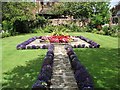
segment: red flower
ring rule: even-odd
[[[68,43],[70,38],[69,36],[50,36],[52,37],[48,37],[48,38],[51,44],[52,43]]]

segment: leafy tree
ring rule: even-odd
[[[65,11],[65,8],[64,3],[60,2],[61,3],[53,4],[51,11],[50,9],[51,14],[52,13],[56,15],[63,15]]]
[[[93,4],[92,5],[93,9],[90,19],[91,17],[91,23],[89,24],[93,25],[93,27],[100,29],[103,27],[101,25],[108,23],[109,23],[110,17],[109,3],[110,2],[98,2],[100,3],[96,2],[92,2]]]
[[[87,19],[91,19],[91,24],[95,26],[96,27],[97,25],[101,25],[109,22],[109,16],[110,18],[109,13],[109,2],[63,2],[65,3],[60,3],[53,6],[53,10],[52,12],[56,14],[65,15],[73,16],[75,18],[83,20],[86,18]]]
[[[30,2],[3,2],[2,5],[2,18],[3,22],[2,24],[4,28],[4,23],[7,22],[9,22],[7,26],[9,26],[8,29],[11,34],[14,34],[16,31],[21,32],[23,32],[19,30],[24,30],[24,32],[29,32],[25,30],[29,30],[28,25],[25,23],[27,22],[34,19],[32,11],[33,7],[34,9],[34,4]],[[22,27],[19,27],[20,26]]]

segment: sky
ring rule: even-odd
[[[111,0],[111,4],[110,2],[111,8],[117,4],[120,0]]]

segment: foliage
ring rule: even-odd
[[[56,26],[53,31],[52,34],[53,35],[58,35],[56,36],[63,35],[65,36],[68,35],[67,31],[68,33],[68,28],[67,30],[64,26],[60,25],[61,26]]]
[[[3,2],[3,14],[2,21],[3,19],[2,24],[3,30],[8,30],[8,32],[12,35],[14,35],[22,33],[28,33],[35,32],[39,32],[39,30],[35,30],[32,28],[38,28],[45,27],[48,21],[48,20],[41,16],[37,15],[35,16],[34,14],[36,13],[33,13],[33,11],[35,8],[35,4],[30,2]]]
[[[109,3],[105,2],[64,2],[62,3],[56,4],[53,6],[52,13],[56,13],[57,15],[56,11],[57,12],[62,15],[74,16],[74,18],[82,18],[80,19],[85,18],[89,18],[93,16],[93,15],[97,15],[101,14],[103,18],[106,14],[107,15],[110,13],[107,14],[105,13],[109,11]]]
[[[53,5],[51,10],[49,11],[52,13],[58,15],[63,15],[64,11],[65,8],[64,3],[60,2],[62,3],[55,4]]]
[[[110,35],[109,30],[111,29],[107,26],[105,26],[101,29],[105,32],[105,35]]]
[[[54,32],[53,31],[55,28],[55,26],[49,25],[45,26],[47,27],[42,28],[43,30],[43,32],[48,33]]]
[[[75,2],[75,3],[71,5],[72,12],[70,12],[74,14],[71,14],[75,17],[73,18],[80,18],[82,20],[85,18],[89,18],[92,12],[92,10],[91,3],[89,2]],[[69,8],[69,7],[68,6],[68,8]]]
[[[32,29],[32,33],[43,33],[44,32],[42,28],[40,27],[38,28],[36,28]]]
[[[91,3],[87,2],[62,2],[64,3],[55,4],[52,8],[51,12],[54,14],[60,15],[64,15],[67,16],[65,15],[71,16],[75,16],[73,17],[78,18],[89,17],[90,13],[92,9],[91,8]]]
[[[97,33],[98,30],[95,28],[92,30],[92,33]]]
[[[12,35],[13,35],[16,33],[14,32],[25,33],[30,32],[28,31],[30,28],[28,22],[29,21],[34,19],[33,14],[31,9],[33,9],[34,5],[33,3],[29,2],[3,2],[2,5],[2,14],[3,12],[2,17],[3,23],[2,21],[3,25],[2,26],[4,30],[8,30],[11,34]]]
[[[96,3],[95,1],[93,5],[92,3],[94,9],[93,12],[93,14],[91,14],[91,20],[90,25],[92,25],[91,28],[96,28],[100,30],[101,29],[101,25],[103,25],[107,23],[109,23],[110,16],[109,7],[109,3],[107,2],[102,2]],[[99,25],[100,25],[100,27],[96,27]]]
[[[112,27],[111,28],[107,26],[105,26],[102,28],[103,32],[105,32],[104,36],[105,35],[109,35],[112,36],[117,37],[118,29],[119,31],[120,27],[117,25],[112,25]]]
[[[9,37],[10,36],[10,32],[9,34],[6,30],[4,33],[0,33],[3,35],[0,37],[4,38],[5,37]]]
[[[3,15],[2,17],[4,21],[5,18],[5,20],[9,20],[14,22],[16,19],[20,19],[24,20],[29,19],[33,19],[33,16],[31,10],[34,6],[34,4],[29,2],[4,2],[2,3],[3,9],[2,7]]]
[[[5,20],[3,21],[2,22],[2,27],[3,25],[2,29],[4,30],[8,30],[12,28],[12,26],[10,22],[6,20]]]
[[[62,33],[66,33],[70,31],[70,30],[63,25],[56,26],[50,25],[46,25],[45,27],[41,28],[43,32],[48,33],[52,33],[61,34],[62,36]]]
[[[42,16],[36,15],[35,26],[38,27],[45,27],[48,21],[47,19],[46,19]]]
[[[65,3],[60,3],[56,5],[53,6],[53,11],[51,12],[58,14],[68,16],[72,16],[77,19],[79,19],[84,22],[84,19],[91,19],[91,21],[89,25],[90,25],[90,28],[97,28],[97,25],[102,25],[109,22],[110,15],[109,8],[109,2],[63,2]]]
[[[96,34],[105,35],[105,32],[102,30],[96,32],[98,33]]]
[[[116,25],[112,26],[112,30],[111,28],[112,33],[111,36],[116,37],[118,36],[118,33],[120,29],[120,26],[119,25]]]
[[[65,27],[69,29],[69,31],[75,32],[79,32],[80,31],[80,27],[78,26],[73,22],[74,23],[67,24]]]

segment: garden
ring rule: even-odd
[[[120,88],[119,83],[119,63],[118,65],[119,59],[118,44],[119,36],[117,38],[120,26],[116,25],[104,26],[105,23],[109,23],[109,12],[107,16],[109,3],[104,2],[94,3],[96,2],[74,3],[72,2],[56,4],[52,6],[50,11],[52,14],[73,16],[74,18],[83,22],[83,26],[77,25],[75,21],[71,20],[68,24],[59,24],[56,26],[50,24],[49,18],[45,19],[45,17],[38,15],[40,14],[35,15],[30,11],[35,9],[34,3],[10,2],[2,3],[3,7],[3,14],[2,29],[3,29],[2,33],[2,37],[0,41],[2,45],[1,49],[2,61],[1,59],[2,64],[0,64],[2,68],[0,72],[2,76],[0,81],[3,90],[11,88],[12,89],[17,89],[21,88],[32,89],[38,88],[39,89],[60,88],[77,89],[81,90],[88,89],[92,90],[97,89],[115,90]],[[91,18],[91,21],[84,25],[86,19]],[[106,13],[101,13],[100,8],[107,8],[102,10]],[[89,7],[96,7],[96,12]],[[10,13],[7,8],[10,7]],[[95,6],[92,4],[95,3]],[[74,9],[73,4],[75,7]],[[83,8],[81,7],[86,6]],[[42,2],[41,5],[42,7]]]
[[[13,37],[4,38],[2,42],[3,48],[2,46],[3,58],[2,64],[3,76],[3,87],[10,88],[10,87],[15,88],[20,88],[18,87],[25,88],[31,88],[33,84],[33,82],[34,84],[39,73],[39,71],[42,65],[45,54],[47,51],[47,49],[32,49],[18,50],[12,45],[16,46],[20,43],[30,38],[32,37],[30,36],[38,36],[40,35],[38,34],[28,34],[26,35],[21,35]],[[119,85],[117,81],[118,79],[118,67],[119,69],[118,60],[118,40],[119,39],[108,36],[104,36],[90,33],[70,33],[70,35],[77,35],[75,36],[81,35],[86,37],[100,44],[100,48],[84,48],[78,49],[80,48],[74,48],[74,50],[79,58],[81,63],[85,66],[94,79],[93,79],[95,84],[95,88],[119,88]],[[39,36],[44,36],[44,34],[42,34]],[[46,35],[49,35],[49,33],[47,34],[46,32]],[[9,43],[9,45],[6,44]],[[112,80],[111,81],[111,82],[108,81]]]

